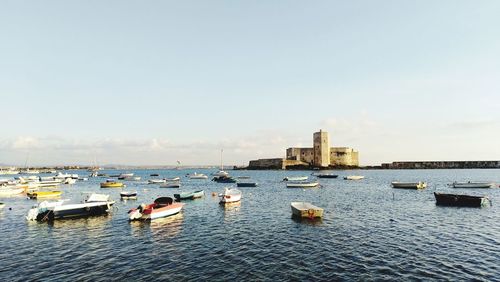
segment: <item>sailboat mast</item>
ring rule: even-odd
[[[221,149],[221,159],[220,157],[221,161],[221,167],[220,165],[222,171],[223,169],[223,160],[222,162],[223,149]]]

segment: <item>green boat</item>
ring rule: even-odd
[[[200,198],[204,196],[204,192],[203,190],[199,190],[199,191],[190,192],[186,192],[178,194],[174,194],[174,198],[177,200],[182,200],[191,199]]]

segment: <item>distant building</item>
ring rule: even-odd
[[[286,150],[286,159],[279,158],[269,159],[262,159],[250,161],[249,168],[258,169],[284,169],[292,167],[310,167],[317,168],[340,167],[359,167],[359,153],[351,148],[345,147],[330,147],[329,140],[329,136],[327,132],[321,130],[313,134],[313,147],[303,148],[292,147]]]

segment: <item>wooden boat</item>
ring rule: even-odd
[[[237,181],[237,180],[229,176],[216,176],[211,180],[219,183],[236,183]]]
[[[107,180],[106,182],[100,183],[100,187],[103,188],[121,188],[126,186],[123,183],[114,181],[115,180]]]
[[[176,194],[174,194],[174,198],[177,200],[182,200],[191,199],[200,198],[204,196],[204,191],[202,190],[198,190],[200,191],[187,192]]]
[[[137,199],[137,191],[123,191],[119,193],[121,194],[120,195],[121,199]]]
[[[167,182],[165,183],[160,185],[159,187],[162,188],[180,188],[181,185],[180,182]]]
[[[451,185],[455,188],[495,188],[496,186],[496,184],[491,182],[472,182],[468,181],[470,182],[455,182]]]
[[[489,198],[485,196],[471,196],[467,195],[447,194],[442,193],[434,192],[434,194],[436,201],[436,205],[445,206],[469,207],[478,207],[487,206],[490,202]]]
[[[363,176],[351,175],[350,176],[346,176],[345,175],[344,180],[360,180],[366,178]]]
[[[28,211],[27,220],[48,221],[59,219],[75,218],[95,216],[108,214],[112,209],[111,207],[114,203],[114,201],[109,201],[109,195],[99,194],[92,193],[83,203],[75,204],[64,204],[64,200],[53,202],[43,201]]]
[[[282,180],[285,181],[304,181],[308,180],[308,176],[301,176],[299,177],[286,177]]]
[[[0,197],[11,196],[17,195],[22,193],[26,190],[23,188],[0,188]]]
[[[292,214],[293,216],[301,218],[308,218],[312,219],[317,218],[321,218],[323,215],[323,209],[319,207],[315,206],[310,203],[306,202],[292,202],[291,204]]]
[[[184,203],[174,203],[172,198],[168,197],[160,197],[155,200],[154,203],[146,205],[144,204],[140,205],[138,208],[132,209],[128,212],[129,214],[129,220],[153,220],[158,218],[167,217],[178,213],[182,210]]]
[[[319,183],[317,182],[291,182],[286,184],[287,188],[313,188],[319,186]]]
[[[339,175],[331,174],[316,174],[315,176],[319,178],[328,178],[332,179],[333,178],[337,178],[338,176]]]
[[[253,182],[238,182],[237,185],[237,187],[257,187],[258,185],[257,183]]]
[[[189,175],[189,178],[192,179],[208,179],[208,176],[204,174],[199,174],[195,172],[194,174]]]
[[[241,200],[242,194],[240,190],[233,188],[225,188],[225,192],[219,195],[220,199],[220,204],[222,204],[238,202]]]
[[[423,182],[391,182],[391,184],[393,188],[412,189],[423,189],[427,187],[427,183]]]
[[[27,196],[31,199],[51,198],[52,198],[61,196],[62,192],[60,191],[35,191],[37,192],[33,192],[27,193]]]

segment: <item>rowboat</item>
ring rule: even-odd
[[[258,184],[254,182],[238,182],[237,185],[237,187],[257,187]]]
[[[346,176],[345,175],[344,180],[360,180],[366,178],[363,176],[351,175],[350,176]]]
[[[60,191],[35,191],[37,192],[33,192],[27,193],[27,196],[31,199],[50,198],[57,197],[61,196],[62,192]]]
[[[308,180],[308,176],[301,176],[299,177],[286,177],[282,180],[285,181],[304,181]]]
[[[436,201],[436,205],[447,206],[470,207],[478,207],[487,206],[490,202],[489,198],[485,196],[472,196],[466,195],[446,194],[435,192],[434,193]]]
[[[102,215],[108,214],[112,210],[111,207],[115,202],[113,201],[109,201],[109,195],[99,194],[92,193],[83,203],[75,204],[64,204],[64,200],[53,202],[43,201],[28,211],[27,220],[48,221],[59,219],[86,217]]]
[[[423,189],[427,187],[427,183],[425,182],[391,182],[391,184],[393,188],[412,189]]]
[[[204,191],[202,190],[198,190],[200,191],[187,192],[176,194],[174,194],[174,198],[177,200],[182,200],[191,199],[200,198],[204,196]]]
[[[216,176],[211,180],[219,183],[236,183],[237,181],[237,180],[229,176]]]
[[[292,212],[292,216],[298,217],[301,218],[308,218],[312,219],[317,218],[321,218],[323,215],[323,209],[319,207],[315,206],[310,203],[306,202],[292,202],[291,205]]]
[[[168,182],[163,184],[162,184],[158,187],[163,188],[180,188],[181,185],[180,182]]]
[[[123,183],[114,181],[115,180],[107,180],[106,182],[100,183],[100,187],[103,188],[121,188],[126,186]]]
[[[225,192],[219,195],[220,199],[220,204],[222,204],[238,202],[241,200],[242,194],[238,189],[232,188],[225,188]]]
[[[311,188],[319,186],[319,183],[317,182],[290,182],[292,183],[287,183],[286,186],[288,188]]]
[[[120,195],[121,199],[137,199],[137,191],[123,191],[119,193],[121,194]]]
[[[496,186],[496,184],[491,182],[472,182],[468,181],[470,182],[455,182],[451,185],[455,188],[495,188]]]
[[[204,174],[199,174],[195,172],[194,174],[189,175],[189,178],[192,179],[208,179],[208,176]]]
[[[24,192],[26,190],[23,188],[0,188],[0,197],[11,196],[20,194]]]
[[[331,174],[316,174],[315,176],[319,178],[337,178],[338,176],[339,175]]]
[[[132,209],[128,212],[130,221],[135,220],[153,220],[158,218],[167,217],[178,213],[181,211],[184,204],[182,203],[174,203],[172,198],[168,197],[160,197],[155,200],[154,203],[146,205],[144,204],[140,205],[138,208]]]

